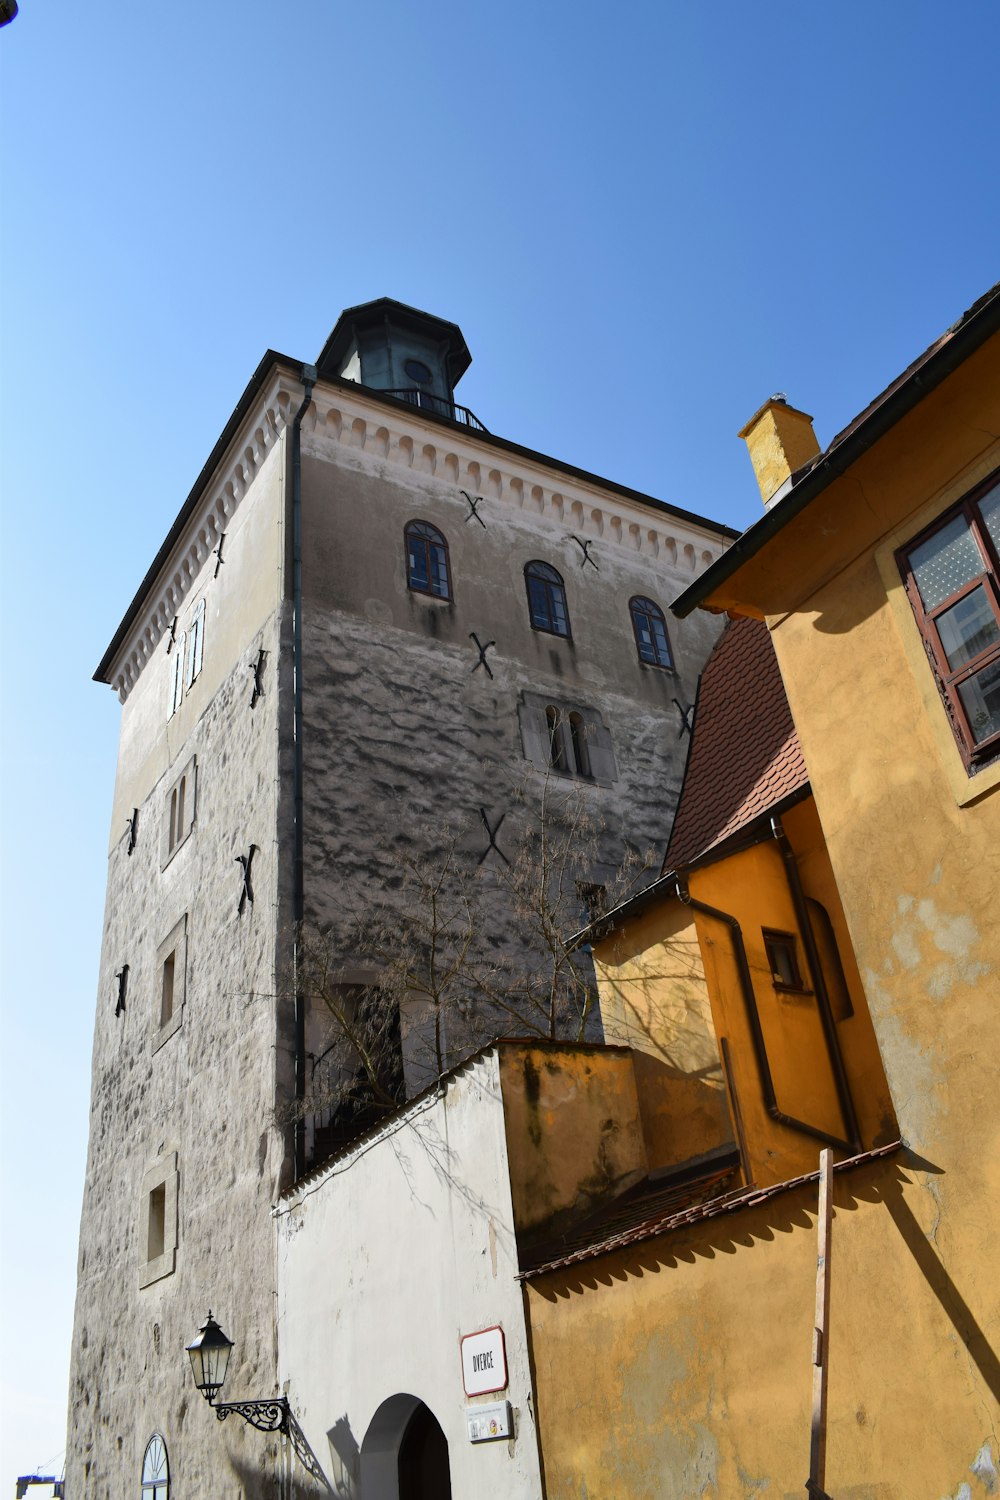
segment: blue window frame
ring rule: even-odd
[[[530,622],[533,628],[567,638],[571,637],[570,623],[563,579],[555,568],[539,559],[527,563],[524,571],[528,598]]]
[[[673,669],[673,662],[666,627],[664,612],[655,602],[647,597],[635,596],[630,601],[630,612],[640,660],[648,664]]]
[[[452,595],[448,549],[447,543],[442,533],[425,521],[416,520],[408,523],[405,529],[408,586],[411,590],[450,600]]]

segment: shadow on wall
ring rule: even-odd
[[[532,1282],[532,1289],[552,1304],[603,1286],[657,1273],[700,1258],[712,1259],[719,1254],[737,1255],[772,1241],[779,1235],[804,1231],[815,1235],[815,1190],[811,1185],[728,1214],[706,1220],[637,1247],[613,1251],[598,1259],[550,1272]],[[1000,1360],[907,1202],[904,1189],[921,1186],[912,1173],[940,1175],[944,1170],[907,1149],[897,1159],[834,1178],[835,1218],[851,1212],[861,1204],[884,1204],[901,1239],[996,1400],[1000,1403]]]

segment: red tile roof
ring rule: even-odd
[[[706,664],[700,683],[693,731],[680,799],[664,863],[664,871],[680,869],[742,829],[795,792],[806,790],[809,780],[767,626],[762,621],[741,617],[728,625]]]

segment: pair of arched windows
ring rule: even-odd
[[[442,533],[425,520],[413,520],[405,528],[408,585],[411,590],[448,600],[453,598],[448,545]],[[537,559],[526,563],[524,571],[530,622],[533,629],[571,639],[571,629],[565,586],[562,576],[552,565]],[[640,660],[651,665],[672,668],[673,664],[663,611],[652,599],[636,595],[630,601],[629,608]]]
[[[551,769],[582,777],[590,777],[592,773],[587,743],[587,728],[583,716],[577,711],[566,712],[553,705],[546,707],[546,720],[549,742],[549,764]]]

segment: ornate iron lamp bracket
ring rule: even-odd
[[[212,1403],[217,1419],[222,1422],[232,1411],[242,1416],[247,1423],[263,1432],[280,1432],[289,1437],[295,1453],[302,1465],[327,1493],[332,1493],[330,1484],[297,1421],[285,1396],[271,1399],[261,1399],[220,1403]]]
[[[282,1396],[271,1399],[260,1399],[217,1403],[213,1403],[216,1416],[219,1421],[224,1421],[229,1414],[234,1412],[242,1417],[249,1424],[263,1432],[288,1432],[290,1411],[288,1400]]]

